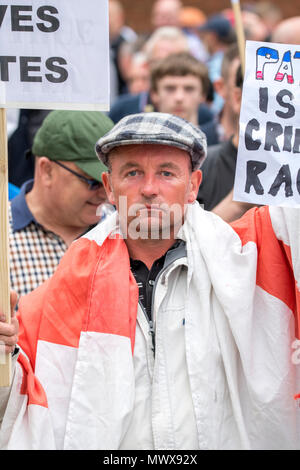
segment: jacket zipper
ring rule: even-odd
[[[149,318],[142,304],[139,302],[145,316],[149,325],[149,332],[148,332],[152,337],[152,349],[154,357],[155,357],[155,330],[154,325],[155,327],[153,320],[149,320]],[[154,301],[155,293],[157,284],[161,276],[169,267],[171,263],[170,263],[161,270],[156,278],[154,282],[152,293],[151,306],[151,316],[153,315]],[[180,259],[181,257],[177,258]]]
[[[149,318],[146,312],[144,307],[140,301],[139,304],[149,325],[149,329],[148,334],[152,336],[152,348],[153,354],[155,357],[155,337],[154,324],[152,320],[149,320]],[[152,311],[151,312],[152,314]]]
[[[169,265],[168,265],[162,269],[159,273],[154,282],[152,293],[151,306],[151,316],[153,316],[154,306],[154,300],[157,283],[158,283],[159,279],[164,272],[168,269]],[[155,345],[156,347],[155,340],[155,330],[154,325],[155,327],[153,320],[148,320],[149,326],[149,333],[152,337],[152,344],[153,348],[152,349],[154,357],[155,357]]]

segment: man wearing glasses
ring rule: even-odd
[[[99,222],[100,216],[98,208],[107,198],[101,181],[101,174],[107,169],[97,158],[94,148],[95,141],[113,127],[112,121],[102,113],[96,112],[64,111],[52,111],[45,119],[34,140],[32,150],[35,160],[35,168],[34,179],[24,183],[18,196],[12,200],[10,208],[10,229],[11,281],[12,287],[20,296],[31,291],[51,276],[70,243],[91,227]]]

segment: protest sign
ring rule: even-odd
[[[284,44],[265,43],[246,41],[246,60],[240,120],[240,130],[234,192],[234,200],[248,202],[260,205],[264,204],[295,207],[300,206],[300,126],[299,122],[300,100],[300,46]]]
[[[10,322],[10,294],[8,220],[8,178],[6,108],[49,109],[60,109],[102,111],[109,110],[109,71],[110,67],[109,50],[108,0],[53,0],[46,4],[41,0],[7,0],[0,7],[0,225],[1,229],[0,240],[0,311],[4,313],[7,322]],[[4,345],[0,340],[0,386],[8,386],[11,382],[11,355],[5,352]]]
[[[71,0],[54,0],[46,3],[41,0],[8,0],[0,6],[0,107],[5,108],[62,109],[109,110],[109,45],[108,22],[108,0]]]

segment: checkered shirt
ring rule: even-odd
[[[9,205],[9,233],[10,255],[10,270],[11,288],[16,291],[20,296],[28,293],[37,287],[51,276],[54,272],[61,258],[67,249],[66,243],[57,235],[52,232],[45,229],[33,219],[24,227],[18,230],[13,230],[13,224],[11,206],[11,202]]]
[[[206,156],[207,148],[206,136],[200,129],[189,122],[179,117],[164,113],[152,112],[154,113],[141,113],[127,116],[120,120],[109,132],[99,139],[96,145],[96,151],[100,160],[106,165],[108,164],[108,154],[113,148],[125,145],[146,144],[158,144],[177,147],[189,153],[191,158],[193,170],[199,168]]]

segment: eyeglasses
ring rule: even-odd
[[[89,188],[88,189],[92,191],[99,189],[102,185],[102,183],[94,179],[89,179],[73,170],[69,168],[60,162],[56,161],[57,160],[52,160],[52,162],[60,166],[76,176],[83,181],[88,184]]]

